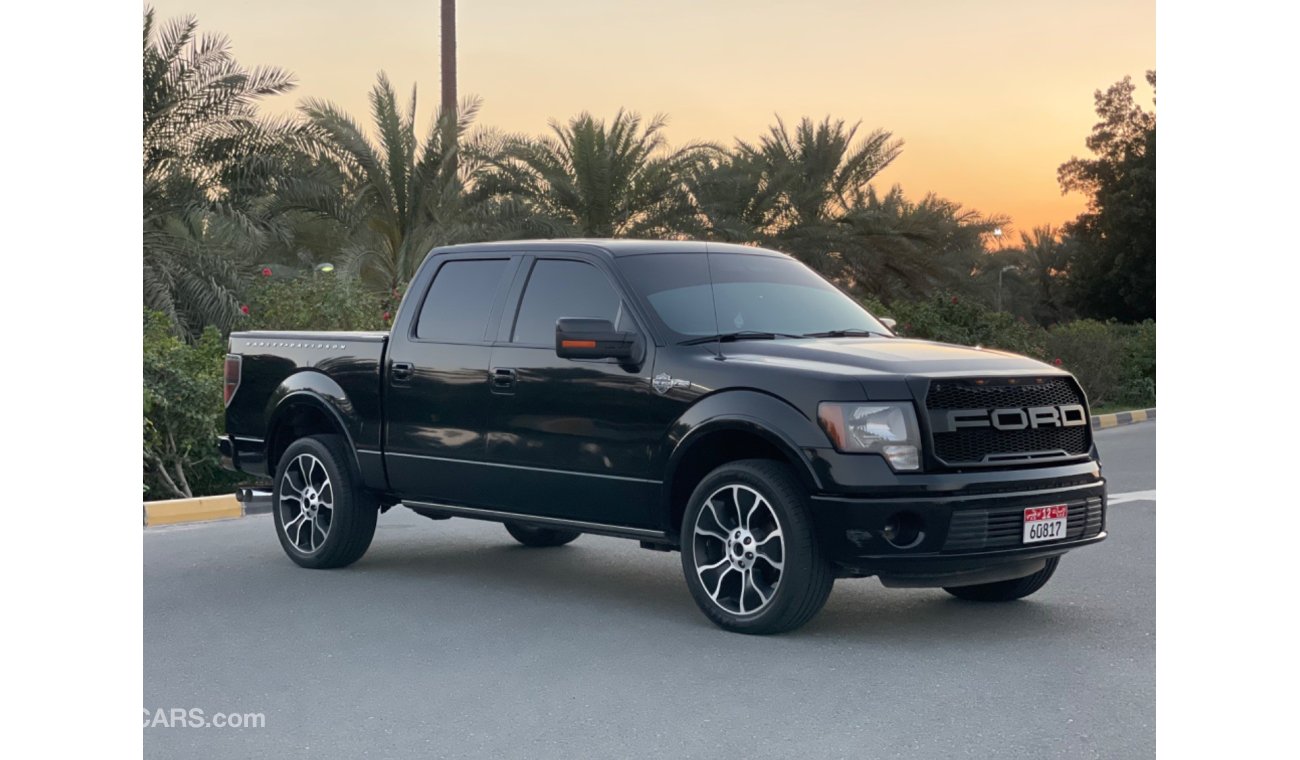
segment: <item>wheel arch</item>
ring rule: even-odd
[[[306,436],[324,434],[337,434],[345,438],[355,472],[360,473],[361,469],[354,437],[347,419],[339,407],[340,401],[350,409],[346,394],[332,379],[320,373],[300,373],[287,379],[273,395],[269,407],[266,444],[268,474],[273,477],[281,456],[292,442]],[[309,379],[303,375],[315,375]]]
[[[821,484],[804,449],[824,444],[816,435],[824,436],[815,424],[787,402],[758,391],[732,391],[710,396],[691,408],[674,427],[668,443],[660,507],[666,533],[677,536],[689,497],[701,480],[717,467],[728,462],[754,458],[782,461],[788,465],[803,486],[811,492],[821,490]]]

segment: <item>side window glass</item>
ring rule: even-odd
[[[474,343],[482,341],[497,290],[508,263],[507,259],[487,260],[455,260],[444,263],[440,268],[422,303],[416,327],[416,337],[423,340],[446,342]]]
[[[614,321],[618,318],[621,303],[619,297],[604,274],[591,264],[578,261],[541,259],[536,262],[530,275],[516,319],[512,341],[516,343],[550,345],[554,343],[556,321],[561,318],[594,318]]]

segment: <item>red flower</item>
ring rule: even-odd
[[[241,313],[247,316],[250,312],[248,305],[241,305],[240,308]]]
[[[391,316],[390,312],[386,311],[385,311],[382,316],[383,321],[386,322],[390,321],[391,317]]]
[[[959,300],[957,296],[952,296],[951,300],[951,304],[958,304]]]
[[[1058,357],[1053,360],[1053,364],[1056,366],[1060,366],[1063,364],[1062,359]]]
[[[268,267],[264,267],[261,271],[262,277],[270,277],[272,274],[272,270]]]

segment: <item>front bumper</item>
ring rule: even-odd
[[[1106,507],[1105,482],[1095,470],[1091,477],[998,483],[974,481],[950,492],[937,494],[931,491],[883,497],[864,495],[822,494],[812,496],[814,522],[822,548],[844,576],[878,575],[885,585],[923,587],[967,585],[1023,577],[1039,570],[1047,559],[1075,548],[1104,540]],[[1026,545],[1022,543],[1023,512],[1024,508],[1061,504],[1069,506],[1066,534],[1062,539]],[[907,515],[903,523],[916,528],[917,536],[889,541],[886,527],[900,515]]]

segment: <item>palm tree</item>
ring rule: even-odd
[[[897,185],[882,197],[871,187],[850,197],[847,208],[839,218],[837,241],[841,246],[838,257],[846,285],[887,303],[899,298],[920,296],[938,288],[957,290],[969,289],[971,274],[983,254],[983,236],[1008,221],[1001,217],[988,217],[930,193],[918,202],[908,200]]]
[[[338,221],[349,234],[342,251],[346,268],[387,291],[408,282],[426,253],[434,246],[513,234],[516,209],[505,203],[490,202],[468,192],[482,170],[492,135],[480,135],[466,141],[467,133],[479,109],[478,99],[466,99],[451,115],[440,110],[422,143],[414,127],[418,95],[413,87],[408,109],[402,111],[388,77],[383,72],[369,95],[377,142],[368,137],[358,122],[330,102],[309,99],[301,107],[309,138],[301,145],[314,169],[280,194],[286,208],[304,210]]]
[[[858,140],[858,126],[827,118],[818,123],[803,117],[792,132],[780,117],[756,143],[738,140],[735,148],[686,176],[701,234],[718,239],[761,242],[786,250],[828,275],[836,276],[843,265],[838,255],[847,244],[842,221],[856,198],[866,191],[874,177],[901,153],[902,142],[893,140],[890,132],[878,129]]]
[[[694,205],[694,214],[681,222],[682,232],[714,240],[745,243],[765,240],[776,225],[780,199],[777,189],[768,182],[761,158],[751,153],[739,151],[719,151],[690,166],[684,174],[684,182]]]
[[[289,123],[259,119],[255,105],[260,98],[289,91],[294,85],[290,74],[272,67],[242,68],[231,55],[229,41],[220,35],[196,36],[197,20],[186,16],[155,29],[153,9],[146,9],[143,27],[143,269],[145,306],[165,313],[179,332],[194,335],[208,323],[227,330],[239,315],[237,292],[247,254],[257,249],[275,229],[266,214],[267,198],[283,168],[283,139],[291,130]]]
[[[802,231],[807,232],[836,222],[850,207],[854,194],[864,191],[872,180],[902,153],[902,140],[892,140],[892,133],[878,128],[854,144],[860,123],[849,126],[842,120],[832,120],[829,116],[816,124],[807,117],[801,118],[792,135],[779,116],[776,123],[756,144],[739,143],[739,150],[762,160],[769,185],[780,194],[780,216],[773,234],[778,237]]]
[[[689,225],[694,212],[683,178],[717,149],[707,144],[693,144],[674,150],[668,148],[663,132],[667,117],[657,116],[644,125],[637,113],[620,110],[609,123],[584,112],[563,124],[551,121],[552,135],[537,138],[513,137],[505,140],[493,173],[485,179],[485,188],[494,197],[519,199],[537,218],[554,226],[560,234],[597,237],[673,236]]]
[[[1020,269],[1032,279],[1037,291],[1037,298],[1033,311],[1035,319],[1041,324],[1048,325],[1061,321],[1064,314],[1063,293],[1069,258],[1069,244],[1061,239],[1060,232],[1049,225],[1034,228],[1030,234],[1021,232]]]

